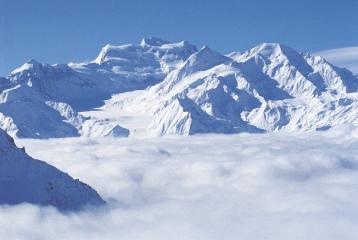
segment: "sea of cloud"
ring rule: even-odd
[[[0,239],[33,240],[52,239],[81,240],[104,239],[139,240],[164,239],[179,240],[234,239],[303,240],[358,239],[358,129],[348,126],[342,126],[323,132],[293,134],[285,133],[225,135],[208,135],[188,137],[140,138],[119,139],[109,138],[100,139],[80,138],[45,140],[16,140],[18,146],[25,146],[28,153],[36,158],[44,160],[95,188],[108,203],[106,207],[75,213],[59,213],[56,209],[25,204],[17,206],[4,206],[0,208]]]
[[[333,64],[338,65],[336,66],[344,67],[348,69],[354,73],[358,74],[358,48],[357,46],[355,47],[351,47],[332,49],[325,50],[314,53],[316,55],[318,55],[323,57]]]

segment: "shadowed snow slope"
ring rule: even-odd
[[[0,129],[0,204],[7,204],[11,205],[25,202],[42,205],[51,205],[56,207],[61,210],[78,210],[88,205],[102,205],[104,202],[95,190],[78,180],[74,179],[65,173],[46,163],[38,160],[33,159],[26,154],[24,150],[16,147],[12,138]]]
[[[291,131],[323,130],[335,125],[345,123],[358,124],[358,78],[346,69],[335,67],[320,57],[298,52],[284,45],[271,43],[261,44],[243,53],[234,53],[224,56],[205,46],[199,50],[187,42],[173,43],[153,37],[143,39],[139,45],[105,46],[94,61],[86,63],[50,66],[31,60],[15,71],[6,79],[0,78],[0,127],[12,134],[20,137],[41,138],[77,136],[125,136],[138,134],[138,129],[145,129],[144,135],[166,135],[170,134],[189,135],[199,133],[229,133],[274,131],[278,130]],[[144,90],[131,95],[132,99],[125,98],[118,96],[135,90]],[[129,118],[140,125],[127,124]],[[123,123],[121,116],[129,116]],[[145,115],[145,121],[137,120]]]

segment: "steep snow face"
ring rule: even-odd
[[[252,63],[259,68],[258,70],[277,82],[280,87],[292,96],[297,97],[315,97],[323,92],[331,92],[334,94],[345,94],[349,92],[356,92],[358,88],[358,83],[352,78],[353,74],[343,69],[336,68],[320,57],[315,57],[308,54],[301,54],[290,48],[281,44],[274,44],[264,43],[234,58],[235,61],[245,64]]]
[[[89,186],[79,181],[74,179],[67,174],[44,162],[33,159],[25,153],[24,149],[20,149],[16,147],[12,138],[0,129],[0,204],[7,204],[11,205],[25,202],[42,205],[51,205],[63,210],[78,210],[89,205],[102,205],[104,202],[96,191]]]
[[[45,64],[35,63],[30,64],[25,62],[24,66],[20,67],[21,71],[15,70],[9,77],[10,84],[13,86],[20,85],[25,85],[33,89],[38,95],[42,95],[53,101],[60,102],[65,102],[79,109],[94,106],[97,104],[101,104],[102,99],[110,96],[109,89],[113,89],[115,86],[109,79],[102,77],[94,76],[91,77],[81,73],[72,68],[67,65],[55,65],[53,66]],[[97,81],[93,78],[98,77]]]
[[[251,109],[258,105],[259,101],[242,90],[249,86],[246,81],[241,83],[243,89],[239,89],[235,77],[239,73],[236,68],[231,67],[232,60],[204,47],[185,62],[182,67],[168,75],[164,81],[148,91],[148,98],[159,100],[159,104],[155,110],[154,121],[150,124],[149,129],[154,131],[156,135],[175,134],[188,135],[198,133],[233,133],[246,131],[251,132],[261,132],[261,130],[243,121],[240,117],[240,112],[246,109]],[[236,115],[232,115],[233,111]]]
[[[38,94],[31,88],[25,85],[19,85],[13,88],[4,90],[0,95],[0,128],[6,130],[10,135],[14,136],[30,138],[70,137],[75,136],[79,136],[76,126],[80,124],[84,119],[79,115],[68,105],[64,103],[53,103],[49,101],[43,96]]]
[[[230,54],[226,57],[205,48],[194,54],[179,68],[168,75],[164,81],[148,90],[145,95],[144,101],[152,101],[154,106],[154,118],[148,129],[157,135],[176,134],[186,135],[211,132],[220,133],[254,132],[271,131],[282,129],[290,131],[324,129],[337,124],[348,123],[358,124],[358,110],[357,99],[358,79],[351,72],[333,66],[321,58],[299,53],[288,47],[278,44],[262,44],[242,54]]]

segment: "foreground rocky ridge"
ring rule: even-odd
[[[0,204],[6,204],[11,205],[23,203],[29,203],[43,205],[49,205],[65,211],[74,210],[80,210],[90,205],[98,206],[105,203],[96,191],[86,184],[74,179],[67,174],[52,166],[42,161],[36,160],[27,155],[24,149],[17,148],[12,138],[0,129]]]
[[[144,135],[168,135],[172,134],[187,135],[202,133],[221,133],[258,132],[283,130],[292,131],[325,130],[332,126],[346,123],[357,124],[358,109],[357,102],[358,78],[346,69],[335,67],[320,57],[298,52],[281,44],[262,44],[241,54],[235,52],[225,56],[205,47],[198,50],[195,46],[186,42],[172,43],[156,38],[145,38],[139,45],[105,46],[94,62],[52,66],[39,63],[33,60],[16,70],[7,78],[0,79],[0,127],[14,136],[37,138],[80,136],[126,136],[136,133],[139,128],[143,129]],[[124,121],[112,116],[119,115],[131,111],[131,119]],[[125,98],[117,96],[141,89]],[[148,120],[144,122],[136,120],[145,114]],[[137,124],[126,124],[131,120]],[[107,113],[99,114],[95,111]]]

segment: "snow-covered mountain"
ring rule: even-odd
[[[88,205],[102,205],[104,202],[96,191],[89,186],[79,181],[74,179],[67,174],[44,162],[34,159],[27,155],[24,149],[17,148],[12,138],[0,129],[0,204],[6,204],[10,205],[22,203],[30,203],[42,205],[51,205],[56,207],[61,210],[78,210]]]
[[[83,117],[78,111],[89,110],[103,105],[105,99],[110,98],[112,94],[146,88],[161,81],[167,73],[173,70],[193,53],[197,51],[196,47],[184,41],[179,43],[172,43],[154,38],[145,38],[139,45],[105,46],[95,60],[89,63],[52,65],[42,64],[32,59],[19,68],[13,71],[9,77],[0,79],[0,127],[8,132],[13,136],[36,138],[65,137],[82,135],[89,136],[128,136],[129,131],[112,122],[101,119],[91,119]]]
[[[23,85],[27,85],[56,102],[65,102],[71,105],[75,110],[84,110],[102,105],[104,99],[108,99],[112,94],[122,92],[146,88],[161,81],[167,73],[174,69],[196,51],[196,47],[186,42],[172,44],[162,40],[154,38],[146,38],[138,45],[134,45],[114,46],[108,45],[103,48],[97,58],[92,62],[76,64],[62,64],[53,66],[46,64],[41,64],[34,60],[31,60],[19,68],[13,71],[9,78],[10,86]]]
[[[278,44],[268,44],[264,43],[242,54],[231,54],[223,56],[206,47],[189,57],[187,61],[167,76],[164,81],[148,90],[144,95],[142,102],[152,102],[154,117],[148,128],[157,135],[175,134],[188,135],[198,133],[230,133],[284,130],[291,131],[326,129],[334,125],[346,123],[358,124],[358,79],[348,70],[333,66],[320,57],[301,54],[286,46]]]
[[[52,66],[32,60],[12,72],[9,77],[0,79],[0,127],[15,136],[41,138],[75,136],[126,136],[137,133],[139,128],[149,134],[160,135],[174,134],[187,135],[198,133],[222,133],[259,132],[281,130],[291,131],[325,129],[337,124],[348,123],[357,124],[358,79],[348,70],[336,67],[320,57],[298,52],[284,45],[264,43],[243,53],[234,52],[225,56],[205,47],[198,50],[195,46],[187,42],[173,43],[156,38],[145,38],[139,45],[105,46],[94,61],[85,63]],[[120,97],[132,92],[129,97]],[[145,121],[139,121],[144,115]]]

